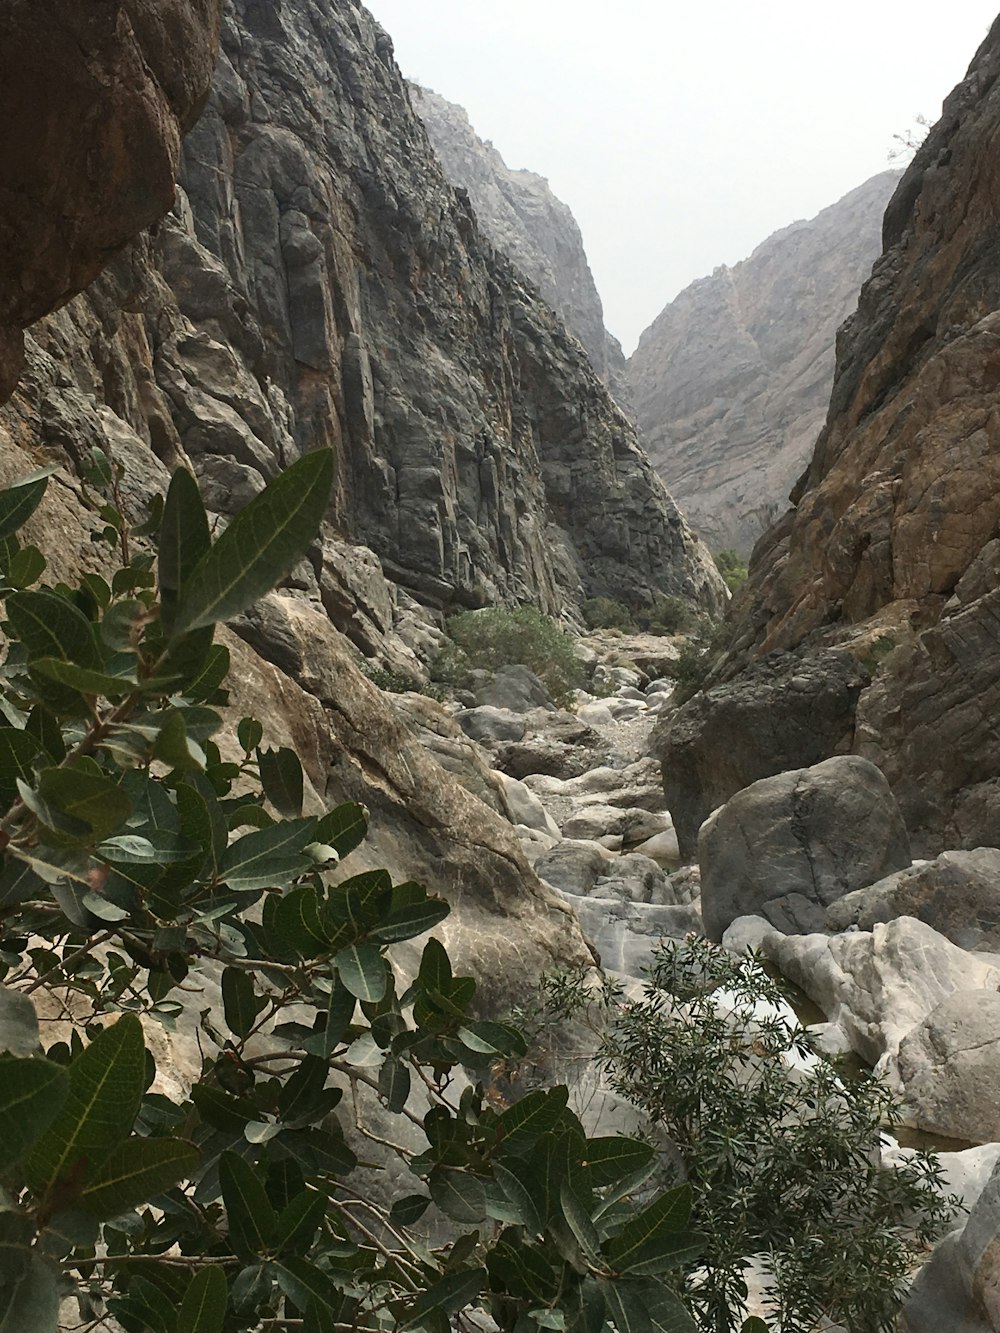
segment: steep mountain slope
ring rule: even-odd
[[[725,792],[763,775],[758,769],[797,766],[795,738],[767,752],[734,757],[734,720],[760,706],[766,669],[775,732],[797,695],[799,713],[812,687],[802,662],[811,659],[813,671],[841,647],[876,675],[825,741],[875,760],[889,777],[920,851],[1000,844],[1000,467],[1000,229],[1000,177],[994,167],[1000,145],[1000,24],[998,20],[901,181],[885,213],[883,253],[862,292],[857,313],[841,331],[829,418],[789,513],[758,543],[732,628],[732,646],[714,679],[729,678],[678,711],[660,739],[665,771],[686,754],[691,789],[706,812]]]
[[[529,171],[510,169],[493,144],[478,137],[465,110],[422,86],[410,84],[411,97],[450,182],[467,192],[484,233],[538,288],[542,296],[584,346],[594,368],[620,402],[624,403],[624,357],[619,343],[605,330],[602,304],[585,253],[579,227],[569,207],[553,194],[546,178]]]
[[[825,418],[833,376],[835,331],[855,309],[859,290],[879,252],[882,214],[901,173],[892,170],[874,177],[810,220],[793,223],[765,240],[747,260],[693,283],[665,308],[643,335],[627,367],[627,384],[645,445],[659,472],[693,524],[715,550],[734,547],[745,553],[786,502],[789,490],[806,463]]]

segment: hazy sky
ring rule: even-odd
[[[894,134],[907,132],[919,114],[936,120],[942,100],[961,78],[1000,5],[991,0],[843,0],[822,4],[791,0],[484,0],[367,0],[368,7],[393,37],[402,72],[466,108],[480,137],[492,140],[511,167],[527,167],[545,176],[579,221],[609,327],[630,352],[641,331],[684,286],[721,264],[738,262],[775,229],[813,214],[887,167]]]

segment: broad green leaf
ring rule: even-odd
[[[176,1328],[178,1333],[222,1333],[228,1306],[228,1285],[224,1269],[213,1266],[200,1269],[192,1278],[179,1309]]]
[[[249,1034],[266,1002],[256,995],[251,974],[239,968],[228,967],[223,971],[221,986],[226,1023],[232,1033],[239,1038],[244,1038]]]
[[[145,1084],[145,1049],[141,1025],[136,1016],[125,1014],[102,1032],[73,1060],[69,1068],[70,1086],[68,1095],[52,1124],[46,1129],[28,1159],[26,1172],[29,1183],[40,1193],[84,1163],[92,1180],[114,1149],[130,1133],[137,1114]]]
[[[408,1101],[411,1084],[411,1077],[409,1069],[394,1057],[388,1057],[383,1064],[379,1077],[379,1093],[385,1102],[387,1110],[392,1114],[400,1114]]]
[[[332,1313],[340,1309],[342,1298],[327,1274],[317,1269],[314,1265],[299,1257],[286,1256],[272,1266],[279,1285],[286,1296],[301,1310],[308,1309],[313,1302]]]
[[[205,1123],[226,1133],[242,1136],[246,1125],[258,1118],[259,1112],[253,1103],[239,1098],[207,1083],[196,1083],[191,1089],[191,1098]]]
[[[26,589],[40,578],[46,567],[46,559],[36,546],[28,546],[18,551],[9,563],[6,572],[6,582],[15,589]]]
[[[198,1167],[199,1155],[194,1146],[180,1139],[132,1137],[113,1150],[97,1174],[89,1180],[80,1197],[79,1206],[95,1217],[107,1219],[163,1193],[182,1180],[190,1177]]]
[[[323,1035],[323,1045],[319,1055],[328,1056],[342,1040],[353,1018],[357,1002],[356,998],[338,978],[331,992]]]
[[[133,812],[132,803],[123,788],[100,773],[77,767],[44,768],[38,775],[36,793],[49,817],[34,803],[30,807],[52,831],[75,842],[99,843],[116,832]],[[82,832],[73,832],[74,824],[82,825]],[[19,789],[24,798],[23,784]],[[49,822],[53,811],[56,817]]]
[[[85,695],[115,698],[137,692],[140,688],[134,676],[130,677],[115,676],[103,671],[79,666],[75,663],[56,658],[46,657],[32,662],[32,670]],[[155,681],[145,681],[141,689],[157,692],[165,682]]]
[[[376,945],[351,945],[337,953],[335,961],[340,979],[349,992],[363,1002],[372,1003],[380,1001],[386,993],[389,977],[388,965]]]
[[[315,832],[316,841],[333,846],[342,860],[362,842],[367,835],[368,817],[365,807],[357,803],[346,803],[337,807],[319,819]]]
[[[40,1046],[39,1025],[34,1005],[28,996],[4,986],[0,986],[0,1052],[23,1057],[36,1055]]]
[[[297,1197],[291,1200],[278,1217],[276,1227],[276,1248],[279,1253],[304,1254],[309,1248],[327,1210],[327,1201],[324,1195],[314,1190],[304,1189]]]
[[[419,1328],[427,1316],[436,1310],[448,1315],[452,1315],[467,1308],[479,1295],[488,1281],[488,1273],[481,1268],[459,1270],[446,1274],[421,1294],[414,1303],[403,1328],[407,1330]]]
[[[27,1271],[31,1257],[31,1248],[36,1236],[36,1229],[32,1218],[25,1214],[3,1209],[0,1213],[0,1290],[21,1279]]]
[[[228,847],[221,859],[218,875],[234,890],[280,886],[289,883],[312,866],[311,858],[304,853],[304,848],[312,841],[316,820],[312,818],[285,821],[245,835]]]
[[[58,465],[49,465],[30,474],[0,491],[0,538],[6,538],[18,530],[34,512],[44,495],[49,477],[58,470]]]
[[[542,1220],[531,1193],[526,1187],[517,1174],[498,1162],[493,1165],[494,1178],[509,1202],[517,1212],[519,1224],[525,1226],[529,1233],[536,1234],[542,1230]]]
[[[390,1221],[397,1225],[407,1227],[412,1226],[421,1219],[432,1201],[428,1196],[420,1195],[410,1195],[396,1200],[393,1204],[390,1211]]]
[[[634,1284],[624,1281],[601,1281],[600,1285],[605,1301],[608,1315],[619,1333],[654,1333],[653,1325],[648,1312],[641,1298],[640,1291]]]
[[[471,1051],[487,1055],[501,1057],[519,1057],[526,1054],[527,1046],[522,1036],[515,1029],[489,1021],[476,1021],[458,1029],[458,1037]]]
[[[3,726],[0,730],[0,800],[6,808],[17,796],[17,780],[22,780],[30,786],[33,780],[33,764],[42,754],[42,747],[35,737],[25,730]]]
[[[309,1302],[306,1310],[301,1333],[339,1333],[336,1315],[331,1308],[314,1299]]]
[[[467,1172],[445,1167],[436,1167],[427,1179],[431,1198],[445,1215],[463,1224],[474,1224],[482,1221],[486,1215],[486,1201],[484,1188],[481,1180]]]
[[[261,782],[267,799],[284,817],[298,817],[302,811],[304,782],[301,764],[295,752],[287,747],[259,751],[258,757]]]
[[[274,1241],[277,1217],[257,1173],[247,1161],[231,1152],[223,1152],[219,1165],[219,1179],[228,1218],[230,1243],[239,1254],[250,1257],[268,1252]]]
[[[56,1333],[58,1325],[59,1299],[57,1285],[57,1269],[46,1261],[35,1251],[31,1256],[27,1267],[18,1280],[0,1287],[0,1333]]]
[[[316,536],[329,501],[333,474],[333,452],[322,448],[302,457],[273,481],[241,511],[209,550],[202,556],[185,582],[170,631],[175,636],[234,617],[270,591],[303,557]]]
[[[487,1261],[494,1282],[521,1299],[527,1298],[533,1301],[547,1301],[558,1293],[560,1285],[556,1272],[546,1252],[534,1245],[515,1244],[502,1238],[494,1248]]]
[[[418,976],[418,980],[423,987],[445,993],[449,991],[452,978],[451,963],[444,945],[436,938],[429,939],[423,949]]]
[[[612,1264],[621,1271],[627,1271],[631,1263],[646,1257],[648,1246],[653,1242],[660,1244],[675,1238],[688,1227],[691,1212],[692,1192],[690,1186],[681,1186],[666,1191],[635,1216],[607,1246],[607,1255]]]
[[[589,1183],[594,1188],[606,1187],[630,1178],[637,1172],[655,1165],[655,1151],[651,1145],[622,1136],[607,1136],[587,1139],[583,1165],[586,1169]]]
[[[271,946],[306,959],[322,956],[329,952],[329,934],[321,918],[321,903],[316,891],[310,884],[292,890],[281,898],[264,919],[277,938]]]
[[[754,1316],[744,1321],[743,1325],[741,1326],[740,1333],[769,1333],[768,1327],[764,1320],[758,1317]]]
[[[70,1080],[66,1070],[48,1060],[37,1058],[20,1058],[0,1055],[0,1171],[6,1171],[26,1153],[56,1116],[68,1094]]]
[[[383,944],[399,943],[417,937],[432,929],[450,914],[451,907],[444,899],[430,898],[425,892],[421,901],[390,908],[390,914],[370,934],[371,941]]]
[[[165,630],[169,635],[174,625],[178,603],[184,588],[193,571],[212,546],[207,516],[197,483],[187,469],[178,469],[172,476],[164,506],[159,532],[157,569],[161,606],[161,619]]]
[[[540,1089],[529,1093],[503,1113],[496,1124],[495,1131],[498,1143],[504,1146],[516,1145],[519,1149],[536,1139],[539,1135],[551,1131],[560,1120],[568,1101],[568,1090],[564,1087],[557,1087],[550,1090]]]
[[[569,1180],[563,1180],[560,1189],[560,1199],[562,1214],[574,1236],[585,1258],[592,1263],[601,1263],[601,1249],[599,1236],[589,1211]]]
[[[315,1056],[310,1056],[301,1061],[295,1073],[286,1081],[278,1097],[278,1111],[282,1120],[289,1122],[311,1118],[317,1119],[340,1101],[343,1092],[336,1088],[325,1088],[330,1068],[325,1060]]]
[[[99,670],[103,664],[93,626],[78,608],[66,599],[51,591],[38,590],[17,592],[6,599],[5,608],[15,634],[25,646],[32,661],[42,658],[56,658],[72,662],[80,666]]]
[[[254,717],[245,717],[240,720],[237,729],[237,738],[241,747],[246,754],[252,754],[258,747],[263,737],[264,731],[263,725]]]

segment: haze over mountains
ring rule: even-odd
[[[901,173],[889,170],[869,180],[811,220],[795,222],[763,241],[747,260],[691,284],[652,322],[628,363],[603,323],[603,308],[571,210],[554,196],[543,176],[509,168],[493,144],[478,137],[465,111],[429,90],[411,85],[413,101],[450,180],[467,192],[481,224],[493,243],[510,257],[584,345],[596,370],[619,402],[636,420],[651,460],[695,528],[715,551],[731,546],[745,553],[786,501],[789,490],[804,467],[825,418],[833,377],[835,332],[856,308],[858,292],[881,248],[881,216]]]

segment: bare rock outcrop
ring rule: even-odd
[[[173,205],[181,135],[199,114],[208,90],[217,48],[223,0],[134,0],[80,5],[76,0],[10,0],[4,7],[0,65],[0,280],[0,403],[11,393],[23,363],[21,331],[86,287],[115,253],[144,228],[159,220]]]
[[[789,490],[806,465],[826,416],[834,372],[836,330],[856,308],[859,290],[880,251],[880,220],[901,173],[888,171],[874,177],[808,221],[798,221],[770,236],[744,261],[691,284],[667,306],[643,334],[627,366],[628,390],[649,455],[697,531],[716,549],[732,548],[748,553],[757,537],[784,507]]]
[[[618,402],[626,407],[625,360],[621,347],[604,326],[603,306],[587,260],[579,227],[569,207],[554,195],[547,180],[534,172],[510,168],[492,143],[479,138],[464,109],[426,88],[411,83],[411,97],[449,180],[468,194],[480,224],[487,236],[539,290],[543,299],[561,316],[568,330],[580,340],[600,378],[607,384]]]
[[[990,168],[1000,142],[1000,21],[994,26],[896,190],[885,215],[884,251],[861,295],[857,313],[841,331],[830,413],[807,472],[793,494],[795,508],[758,543],[731,630],[732,650],[714,677],[738,695],[749,663],[777,650],[815,653],[835,644],[865,657],[878,647],[875,678],[859,697],[852,750],[876,763],[888,777],[906,820],[916,855],[1000,844],[1000,735],[995,724],[1000,698],[1000,422],[995,389],[1000,381],[1000,255],[997,245],[1000,179]],[[723,746],[701,758],[707,767],[725,765]],[[712,690],[699,707],[711,708]]]

